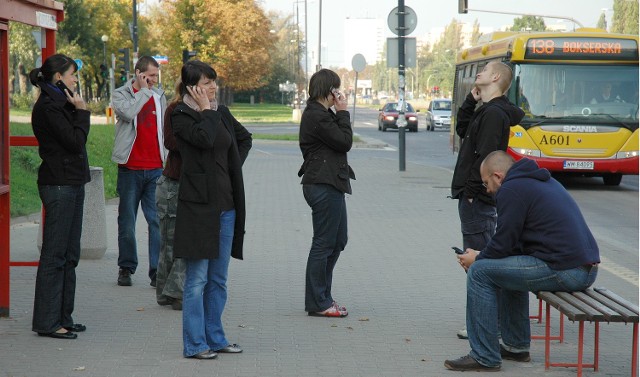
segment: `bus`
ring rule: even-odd
[[[508,151],[516,160],[526,157],[535,160],[539,165],[553,172],[602,177],[605,185],[619,186],[623,175],[638,175],[639,158],[638,121],[639,114],[638,97],[639,78],[638,57],[638,36],[609,33],[601,29],[584,28],[571,32],[498,32],[490,34],[476,46],[461,50],[457,55],[453,99],[453,112],[450,143],[455,153],[461,142],[455,132],[456,112],[473,86],[476,75],[489,61],[496,60],[506,63],[513,69],[513,82],[506,96],[525,111],[525,116],[519,125],[511,126]]]

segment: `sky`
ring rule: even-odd
[[[477,19],[481,27],[493,27],[496,31],[504,26],[513,24],[513,19],[520,16],[480,12],[473,9],[480,10],[534,14],[541,15],[571,17],[586,27],[595,27],[601,13],[605,12],[608,25],[611,26],[611,18],[613,14],[613,0],[468,0],[469,14],[458,14],[458,2],[454,0],[405,0],[405,6],[411,7],[417,15],[416,30],[408,36],[419,37],[425,35],[433,28],[446,26],[454,19],[471,24]],[[344,37],[349,34],[349,30],[344,30],[344,19],[348,17],[359,18],[380,18],[386,21],[390,11],[398,5],[397,1],[391,0],[307,0],[308,22],[307,28],[309,48],[317,50],[318,42],[322,44],[323,51],[322,62],[323,67],[341,66],[344,56]],[[285,14],[294,14],[296,0],[256,0],[267,11],[273,10]],[[304,30],[304,0],[298,0],[301,29]],[[545,24],[565,23],[570,31],[575,24],[545,17]],[[322,5],[322,40],[318,41],[319,8],[320,1]],[[390,30],[386,29],[386,37],[394,37]],[[317,60],[308,64],[314,68]]]

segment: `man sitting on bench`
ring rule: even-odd
[[[504,151],[496,151],[489,154],[481,165],[481,177],[488,193],[495,195],[498,215],[496,233],[482,251],[467,249],[465,254],[457,256],[460,264],[467,272],[467,304],[466,321],[471,350],[468,355],[452,360],[446,360],[444,364],[447,369],[461,371],[491,371],[500,369],[502,359],[529,361],[530,332],[529,309],[529,292],[548,291],[580,291],[586,289],[595,281],[600,260],[598,247],[575,201],[558,181],[552,178],[548,170],[539,168],[533,160],[524,158],[516,162]],[[501,331],[501,342],[499,338],[499,327]]]

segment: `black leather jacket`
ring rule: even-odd
[[[333,186],[341,192],[351,194],[350,178],[355,180],[355,175],[347,160],[347,152],[351,149],[353,141],[353,131],[350,124],[350,116],[348,111],[340,111],[336,113],[317,102],[310,102],[306,107],[303,113],[300,125],[299,138],[300,148],[303,154],[304,162],[297,175],[302,178],[301,184],[328,184]]]

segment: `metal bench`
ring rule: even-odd
[[[578,292],[554,292],[542,291],[537,293],[537,297],[546,303],[546,316],[544,341],[545,339],[545,369],[552,367],[577,367],[577,376],[582,377],[582,368],[593,368],[596,372],[598,369],[599,345],[599,322],[616,322],[633,323],[632,348],[631,376],[636,377],[638,364],[638,333],[639,311],[638,306],[622,298],[604,287],[599,287]],[[562,314],[570,320],[579,322],[578,345],[578,356],[577,363],[550,363],[550,341],[558,339],[562,342],[562,338],[550,336],[550,309],[551,305]],[[594,356],[593,363],[583,363],[584,339],[584,321],[594,322]],[[563,323],[561,320],[560,325],[562,330]]]

